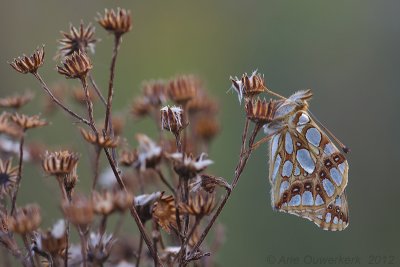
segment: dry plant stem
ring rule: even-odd
[[[212,218],[204,230],[200,237],[198,242],[196,243],[186,261],[188,262],[194,259],[195,254],[207,235],[213,225],[220,214],[231,194],[233,190],[236,186],[239,179],[243,171],[249,157],[250,157],[252,150],[251,150],[245,154],[246,146],[246,141],[249,124],[249,121],[246,117],[246,120],[242,136],[242,143],[241,152],[240,156],[239,161],[235,170],[235,176],[231,186],[231,189],[227,191],[221,203],[218,207]],[[252,135],[250,139],[251,143],[248,145],[251,147],[257,134],[259,129],[255,128]]]
[[[163,183],[170,189],[174,196],[176,196],[176,192],[174,188],[166,179],[164,175],[160,169],[158,168],[157,167],[156,171],[160,178]]]
[[[23,154],[23,148],[25,137],[25,129],[20,140],[19,153],[19,157],[18,174],[18,178],[16,183],[16,187],[13,195],[12,202],[11,210],[10,214],[13,215],[14,215],[16,207],[16,202],[18,193],[22,178],[22,172]]]
[[[48,87],[39,74],[40,73],[33,73],[33,74],[38,81],[40,82],[42,87],[54,102],[73,117],[79,120],[80,122],[85,123],[85,124],[90,126],[90,122],[74,112],[65,106],[53,95]]]
[[[156,254],[157,252],[157,247],[158,239],[157,235],[159,235],[159,230],[158,232],[157,225],[158,225],[156,221],[154,219],[152,225],[153,231],[152,229],[153,233],[152,232],[153,240],[153,247]],[[158,267],[159,265],[159,264],[155,258],[154,260],[154,267]]]
[[[59,184],[60,189],[64,200],[70,202],[71,200],[71,196],[66,190],[64,184],[64,177],[61,176],[57,176],[57,180]],[[64,266],[67,267],[68,267],[68,251],[69,241],[70,225],[68,219],[66,222],[66,232],[65,230],[66,246],[64,260]]]
[[[93,104],[91,100],[90,101],[90,96],[86,79],[86,77],[82,77],[84,78],[81,78],[81,81],[85,95],[89,118],[90,126],[96,135],[98,132],[95,125],[94,119],[93,108]]]
[[[134,219],[137,225],[142,237],[144,240],[150,252],[151,256],[159,262],[159,259],[153,248],[152,242],[147,234],[143,224],[140,218],[134,205],[130,205],[130,211],[131,215]],[[121,190],[123,190],[127,193],[127,190],[122,180],[114,162],[109,152],[105,147],[104,150],[113,172],[119,185]]]
[[[99,241],[101,241],[105,233],[106,229],[108,216],[106,215],[104,215],[101,220],[99,227],[99,231],[101,238],[101,240]]]
[[[186,253],[186,248],[189,241],[191,237],[194,233],[200,222],[202,218],[202,216],[198,216],[197,218],[196,216],[195,222],[192,228],[185,238],[184,243],[182,243],[180,251],[178,257],[176,257],[180,259],[179,265],[181,266],[185,266],[186,264],[185,260],[186,261],[185,257]]]
[[[98,178],[99,172],[99,164],[101,148],[98,146],[95,147],[95,151],[94,166],[94,176],[92,186],[92,190],[95,190]]]
[[[106,132],[108,131],[111,113],[112,104],[112,100],[114,91],[114,85],[113,87],[115,73],[115,69],[116,61],[121,41],[121,35],[119,34],[115,34],[114,43],[113,54],[110,69],[110,74],[109,83],[108,94],[106,111],[104,128]]]
[[[83,267],[87,267],[87,240],[86,235],[78,226],[78,231],[81,243],[81,251],[82,255]]]
[[[29,257],[29,259],[31,266],[35,266],[35,265],[32,255],[31,250],[29,244],[28,238],[26,234],[22,235],[23,242],[28,253]]]
[[[141,256],[142,252],[143,243],[143,239],[144,238],[140,237],[139,246],[137,254],[136,264],[135,267],[139,267],[140,263]]]
[[[101,92],[101,91],[97,85],[91,73],[89,72],[88,76],[91,84],[92,84],[93,87],[96,93],[101,100],[104,105],[105,105],[106,107],[107,103],[104,97]]]

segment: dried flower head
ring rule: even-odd
[[[74,153],[67,150],[62,150],[60,151],[50,152],[46,151],[42,161],[42,166],[44,170],[48,175],[61,176],[68,175],[73,171],[77,164],[79,157],[77,153]]]
[[[18,175],[18,168],[17,166],[13,167],[11,161],[7,160],[3,161],[4,160],[0,159],[0,199],[1,199],[7,194],[11,194],[12,191],[16,184],[17,179]]]
[[[70,56],[73,52],[77,52],[80,50],[87,52],[89,50],[94,53],[95,44],[98,40],[94,36],[95,28],[90,22],[85,28],[82,21],[78,29],[71,24],[69,33],[67,32],[61,32],[64,38],[57,41],[60,43],[59,52],[62,56]]]
[[[16,209],[15,214],[9,217],[8,216],[7,225],[9,230],[16,233],[23,235],[30,233],[38,228],[41,222],[40,207],[36,204],[29,204],[25,206]]]
[[[23,94],[21,94],[0,98],[0,107],[7,108],[19,109],[20,108],[31,101],[32,100],[34,96],[32,92],[28,91]]]
[[[232,89],[234,89],[238,95],[238,96],[240,103],[243,97],[248,98],[254,97],[255,96],[265,91],[266,89],[264,78],[261,74],[257,73],[257,70],[255,70],[250,77],[246,74],[248,73],[243,74],[241,79],[236,78],[238,77],[232,78],[231,76],[232,85]]]
[[[39,250],[47,252],[53,257],[61,256],[66,248],[67,242],[65,234],[66,230],[66,225],[64,220],[60,219],[54,224],[52,228],[44,232],[38,233],[35,238],[35,243]]]
[[[197,91],[200,86],[200,80],[196,77],[192,75],[184,75],[176,77],[169,82],[167,91],[169,96],[171,100],[178,104],[183,105],[187,103],[190,100],[196,97],[196,95]]]
[[[112,115],[112,120],[111,120],[113,132],[115,136],[120,136],[122,133],[124,129],[125,125],[125,118],[121,115],[114,115],[113,117]]]
[[[129,150],[123,149],[125,150],[122,150],[119,156],[119,161],[121,165],[128,167],[133,165],[133,163],[137,161],[138,157],[137,151],[135,150]]]
[[[199,191],[201,192],[192,193],[189,198],[189,202],[188,204],[184,203],[179,203],[179,208],[182,213],[186,213],[197,217],[202,217],[211,214],[216,205],[215,198],[215,194],[211,193],[213,194]]]
[[[88,72],[93,67],[91,62],[90,59],[85,52],[79,51],[78,52],[74,52],[69,56],[65,58],[64,62],[62,62],[62,66],[57,66],[57,70],[60,74],[64,75],[68,78],[74,78],[85,79]]]
[[[111,214],[114,210],[114,196],[112,192],[108,191],[103,191],[102,193],[95,191],[94,191],[92,195],[93,209],[96,214],[101,215],[107,215]]]
[[[136,138],[139,144],[137,151],[138,151],[138,159],[135,164],[135,166],[141,168],[139,169],[143,171],[147,168],[154,168],[160,162],[162,155],[162,151],[161,147],[157,145],[154,141],[147,136],[143,134],[138,134],[137,133]]]
[[[4,134],[14,138],[20,138],[21,134],[22,136],[22,131],[18,126],[11,122],[11,114],[4,112],[1,114],[0,115],[0,134]]]
[[[175,135],[177,136],[184,127],[183,122],[183,110],[181,107],[171,106],[173,107],[165,106],[160,110],[161,112],[161,126],[162,128],[171,132]]]
[[[94,217],[94,212],[93,205],[92,201],[85,197],[78,195],[74,195],[70,201],[64,199],[62,203],[61,208],[66,219],[76,226],[84,229],[93,221]]]
[[[149,103],[153,106],[158,107],[165,103],[167,101],[166,90],[166,85],[164,81],[163,80],[159,80],[153,81],[147,81],[143,83],[143,85],[142,89],[144,97],[148,99]]]
[[[209,159],[205,158],[208,156],[204,153],[202,153],[198,158],[194,159],[192,155],[185,155],[183,158],[182,153],[174,153],[167,156],[173,161],[174,165],[174,169],[178,175],[179,174],[182,177],[186,179],[191,179],[195,177],[202,171],[206,169],[209,165],[213,163],[213,161]]]
[[[116,211],[122,212],[123,213],[126,211],[133,205],[134,197],[130,192],[121,190],[118,190],[114,192],[113,197],[113,203]]]
[[[230,192],[231,188],[231,187],[227,181],[220,177],[216,177],[211,175],[205,174],[201,174],[195,182],[190,185],[190,186],[194,192],[198,191],[201,188],[205,191],[209,193],[213,193],[216,187],[218,186],[223,188]]]
[[[36,50],[32,55],[28,56],[24,55],[21,57],[16,58],[10,63],[9,64],[17,71],[24,74],[29,73],[36,73],[39,67],[43,64],[44,60],[44,46],[41,47],[36,49]]]
[[[263,125],[267,123],[272,121],[276,109],[276,105],[277,101],[273,101],[271,100],[268,102],[265,100],[256,99],[258,100],[252,100],[247,102],[245,107],[246,111],[247,118],[256,123],[260,125]]]
[[[108,135],[97,134],[87,131],[82,128],[80,130],[82,135],[87,142],[91,143],[100,147],[107,148],[114,148],[118,146],[119,142],[119,138],[117,137],[112,137]]]
[[[173,228],[177,228],[176,215],[175,201],[173,196],[171,195],[168,196],[162,195],[154,204],[152,212],[153,212],[153,216],[156,220],[159,225],[167,232],[170,233],[171,227]]]
[[[115,242],[115,240],[112,235],[108,235],[106,234],[102,235],[99,233],[95,233],[91,232],[89,237],[88,248],[88,255],[90,255],[90,260],[92,264],[92,266],[103,266],[103,265],[108,259],[109,258],[112,247]]]
[[[160,198],[162,194],[161,192],[155,192],[151,194],[143,194],[135,197],[134,202],[135,200],[135,206],[140,218],[143,223],[151,219],[152,218],[153,208],[153,204],[160,199]]]
[[[77,169],[77,165],[75,165],[71,172],[65,175],[63,179],[64,185],[64,187],[67,193],[69,193],[69,195],[72,195],[72,193],[78,181]]]
[[[213,117],[207,116],[201,116],[201,117],[197,119],[194,129],[195,135],[201,139],[207,142],[210,142],[218,133],[220,129],[218,121]]]
[[[132,103],[131,114],[133,115],[134,119],[139,119],[148,116],[150,113],[151,115],[152,107],[152,106],[149,99],[145,97],[139,97],[134,100],[133,105]]]
[[[196,97],[189,101],[188,105],[188,109],[189,113],[194,114],[199,113],[214,114],[218,112],[218,106],[217,102],[209,97],[204,90],[198,90]]]
[[[105,9],[105,13],[104,16],[99,13],[98,14],[97,22],[106,30],[115,34],[116,35],[121,36],[121,35],[130,31],[132,27],[131,16],[130,11],[125,9],[118,8],[115,12],[112,8],[111,10]]]
[[[39,115],[29,116],[28,116],[24,114],[14,113],[11,117],[10,116],[11,120],[21,128],[24,130],[35,128],[47,125],[48,124],[45,120],[41,119],[40,119]]]

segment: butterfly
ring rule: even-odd
[[[271,195],[271,203],[274,210],[288,213],[305,218],[313,222],[324,230],[337,231],[343,230],[348,226],[349,220],[348,204],[346,198],[345,189],[347,185],[349,165],[344,155],[331,140],[316,122],[310,114],[307,101],[313,96],[311,90],[298,91],[286,99],[276,101],[273,112],[272,120],[264,126],[264,132],[272,137],[270,141],[269,152],[270,157],[269,170],[269,180],[272,186]],[[344,153],[347,149],[343,146]]]

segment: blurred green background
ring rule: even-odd
[[[218,255],[219,266],[299,266],[305,265],[304,259],[325,259],[329,257],[358,257],[362,265],[376,262],[383,266],[383,258],[395,257],[394,264],[400,264],[399,201],[400,177],[397,170],[400,163],[399,122],[400,77],[399,72],[400,52],[400,0],[321,1],[205,1],[142,1],[57,0],[1,1],[0,88],[1,95],[30,88],[38,96],[43,93],[32,76],[17,74],[5,63],[22,53],[30,53],[39,45],[46,44],[46,63],[40,70],[48,83],[62,79],[55,71],[56,63],[52,59],[56,52],[60,29],[67,31],[70,23],[77,26],[82,18],[86,22],[93,21],[97,11],[102,12],[104,8],[120,6],[131,10],[133,15],[133,31],[124,37],[117,65],[115,103],[114,110],[124,109],[139,92],[141,81],[153,78],[167,78],[180,73],[196,73],[204,79],[212,94],[220,98],[222,133],[213,145],[210,156],[217,163],[211,168],[212,172],[231,180],[237,160],[244,117],[236,96],[227,92],[230,86],[229,75],[235,76],[256,69],[265,74],[267,86],[287,96],[299,89],[312,88],[315,95],[310,106],[314,114],[346,144],[353,150],[348,156],[350,167],[347,191],[350,211],[350,225],[345,231],[336,233],[323,231],[304,219],[272,211],[270,203],[266,146],[259,149],[252,158],[221,218],[226,227],[227,241]],[[32,201],[39,202],[44,208],[44,227],[54,222],[53,211],[57,209],[58,198],[55,184],[38,170],[25,173],[21,191],[20,204]],[[52,126],[29,132],[28,140],[45,140],[48,144],[83,145],[65,115],[60,112],[50,119]],[[102,88],[106,87],[113,38],[96,25],[96,35],[103,40],[96,47],[94,75]],[[126,137],[133,141],[133,133],[151,131],[150,123],[135,124],[130,120]],[[31,114],[39,113],[40,109],[31,103],[25,111]],[[81,173],[81,185],[89,184]],[[286,265],[281,257],[289,258]],[[315,262],[310,265],[322,265]]]

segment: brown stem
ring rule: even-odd
[[[14,215],[16,207],[16,203],[17,197],[19,190],[20,185],[22,178],[23,152],[23,148],[25,137],[25,129],[20,140],[19,153],[19,157],[18,174],[18,178],[17,178],[15,191],[13,195],[12,201],[11,212],[11,213],[9,214]]]
[[[121,41],[121,35],[117,34],[115,34],[114,43],[113,54],[110,69],[110,74],[109,83],[108,94],[106,110],[106,114],[105,119],[104,128],[106,132],[108,131],[110,119],[112,105],[112,101],[114,90],[114,85],[113,87],[115,73],[115,69],[116,61]]]
[[[107,103],[104,97],[101,92],[101,91],[97,85],[93,77],[91,72],[89,72],[88,76],[91,84],[92,84],[93,87],[96,93],[101,100],[104,105],[105,105],[106,107]]]
[[[156,221],[156,220],[153,219],[153,234],[152,232],[153,240],[153,247],[155,252],[157,253],[157,247],[158,239],[158,235],[160,234],[158,230],[158,225]],[[158,267],[159,266],[159,262],[154,258],[154,267]]]
[[[202,218],[201,216],[197,217],[196,216],[195,222],[192,228],[186,237],[184,243],[182,243],[181,248],[179,254],[181,255],[177,257],[181,260],[180,261],[179,266],[186,266],[186,247],[191,238],[199,224]]]
[[[158,168],[156,169],[155,170],[159,176],[161,180],[171,191],[174,195],[175,196],[176,196],[176,192],[174,188],[166,179],[164,175],[160,169]]]
[[[144,238],[140,237],[139,246],[137,254],[136,265],[134,266],[139,267],[140,263],[141,256],[142,252],[143,243],[143,239]]]
[[[28,238],[26,234],[22,235],[23,242],[28,253],[29,257],[29,259],[31,266],[35,266],[35,264],[32,256],[32,252],[30,248]]]
[[[98,132],[95,125],[94,118],[93,104],[91,100],[90,99],[90,94],[88,89],[88,85],[86,79],[86,77],[82,77],[84,78],[81,78],[81,81],[85,95],[85,98],[87,106],[88,114],[89,118],[90,126],[95,134],[98,134]]]
[[[84,233],[78,226],[78,231],[81,243],[81,247],[82,259],[83,267],[87,267],[87,242],[86,233]]]
[[[90,126],[90,122],[74,112],[68,108],[63,104],[55,97],[47,86],[46,84],[39,74],[40,73],[33,73],[33,74],[38,81],[40,82],[42,87],[47,93],[53,101],[65,111],[75,118],[84,123]]]
[[[96,145],[95,150],[94,167],[94,176],[92,186],[92,190],[96,190],[95,189],[97,183],[99,172],[99,163],[101,148],[97,146]]]

